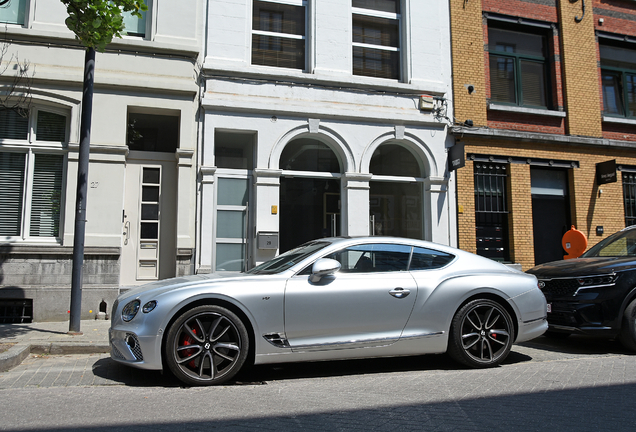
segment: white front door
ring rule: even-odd
[[[124,208],[123,217],[123,236],[121,262],[121,285],[135,285],[154,280],[163,279],[174,276],[176,267],[175,234],[176,220],[176,170],[174,161],[150,161],[136,160],[127,164],[126,171]]]

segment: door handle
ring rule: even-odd
[[[397,287],[390,291],[389,290],[389,294],[399,299],[407,297],[410,293],[410,290],[401,288],[402,287]]]

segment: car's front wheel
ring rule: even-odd
[[[621,331],[618,338],[622,345],[627,349],[631,351],[636,351],[636,299],[632,300],[625,310],[622,322]]]
[[[178,317],[169,330],[166,341],[165,353],[168,366],[171,372],[180,380],[191,385],[211,385],[220,384],[232,378],[242,367],[247,357],[249,348],[249,337],[244,324],[234,313],[223,307],[211,305],[205,305],[188,310]]]
[[[514,337],[514,327],[509,313],[497,302],[487,299],[476,299],[466,304],[457,311],[452,321],[450,330],[448,352],[453,359],[468,366],[478,368],[492,367],[501,364],[507,356],[511,348]]]

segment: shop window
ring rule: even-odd
[[[613,46],[603,45],[599,45],[601,64],[603,103],[603,111],[606,115],[632,118],[636,117],[636,50]]]
[[[549,108],[547,45],[547,38],[545,34],[525,32],[514,30],[494,27],[489,24],[488,37],[491,101],[499,103],[526,107]]]
[[[264,1],[254,0],[253,5],[252,48],[252,64],[304,70],[306,61],[306,1],[302,0],[274,1]]]
[[[476,246],[477,254],[486,257],[500,261],[509,261],[508,235],[507,182],[507,166],[503,164],[480,162],[475,162],[474,167],[475,226],[476,230]]]
[[[371,160],[369,170],[374,175],[370,183],[369,199],[371,234],[376,235],[385,235],[421,239],[423,231],[423,191],[421,179],[422,171],[416,157],[406,148],[398,144],[387,143],[380,146],[374,153]]]
[[[5,4],[0,5],[0,23],[11,24],[24,25],[25,23],[26,10],[28,2],[27,0],[11,0],[7,2],[0,2]]]
[[[179,141],[179,116],[133,113],[128,113],[127,143],[130,150],[141,151],[167,152],[174,153],[178,147]]]
[[[353,40],[353,74],[357,75],[400,80],[400,55],[401,51],[400,34],[400,0],[352,0],[353,13],[352,18]]]
[[[66,141],[67,116],[34,108],[24,117],[11,110],[0,110],[0,185],[0,199],[3,209],[0,213],[0,238],[6,241],[17,241],[35,238],[60,238],[60,218],[63,201],[63,179],[65,162],[61,144]],[[34,128],[29,128],[30,120],[35,124]]]

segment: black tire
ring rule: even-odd
[[[189,385],[216,385],[228,381],[238,373],[247,358],[249,349],[249,337],[245,326],[239,318],[231,311],[219,306],[205,305],[188,310],[178,317],[170,328],[167,336],[165,350],[166,362],[171,372],[180,380]]]
[[[568,338],[571,334],[570,333],[562,332],[547,330],[544,334],[545,337],[552,339],[564,339]]]
[[[476,299],[466,304],[457,311],[452,321],[450,330],[448,352],[453,359],[465,365],[475,368],[484,368],[498,366],[504,361],[510,351],[514,338],[514,328],[512,320],[505,308],[495,301],[484,299]]]
[[[627,349],[631,351],[636,351],[636,298],[628,305],[624,312],[622,321],[621,330],[618,339],[621,344]]]

